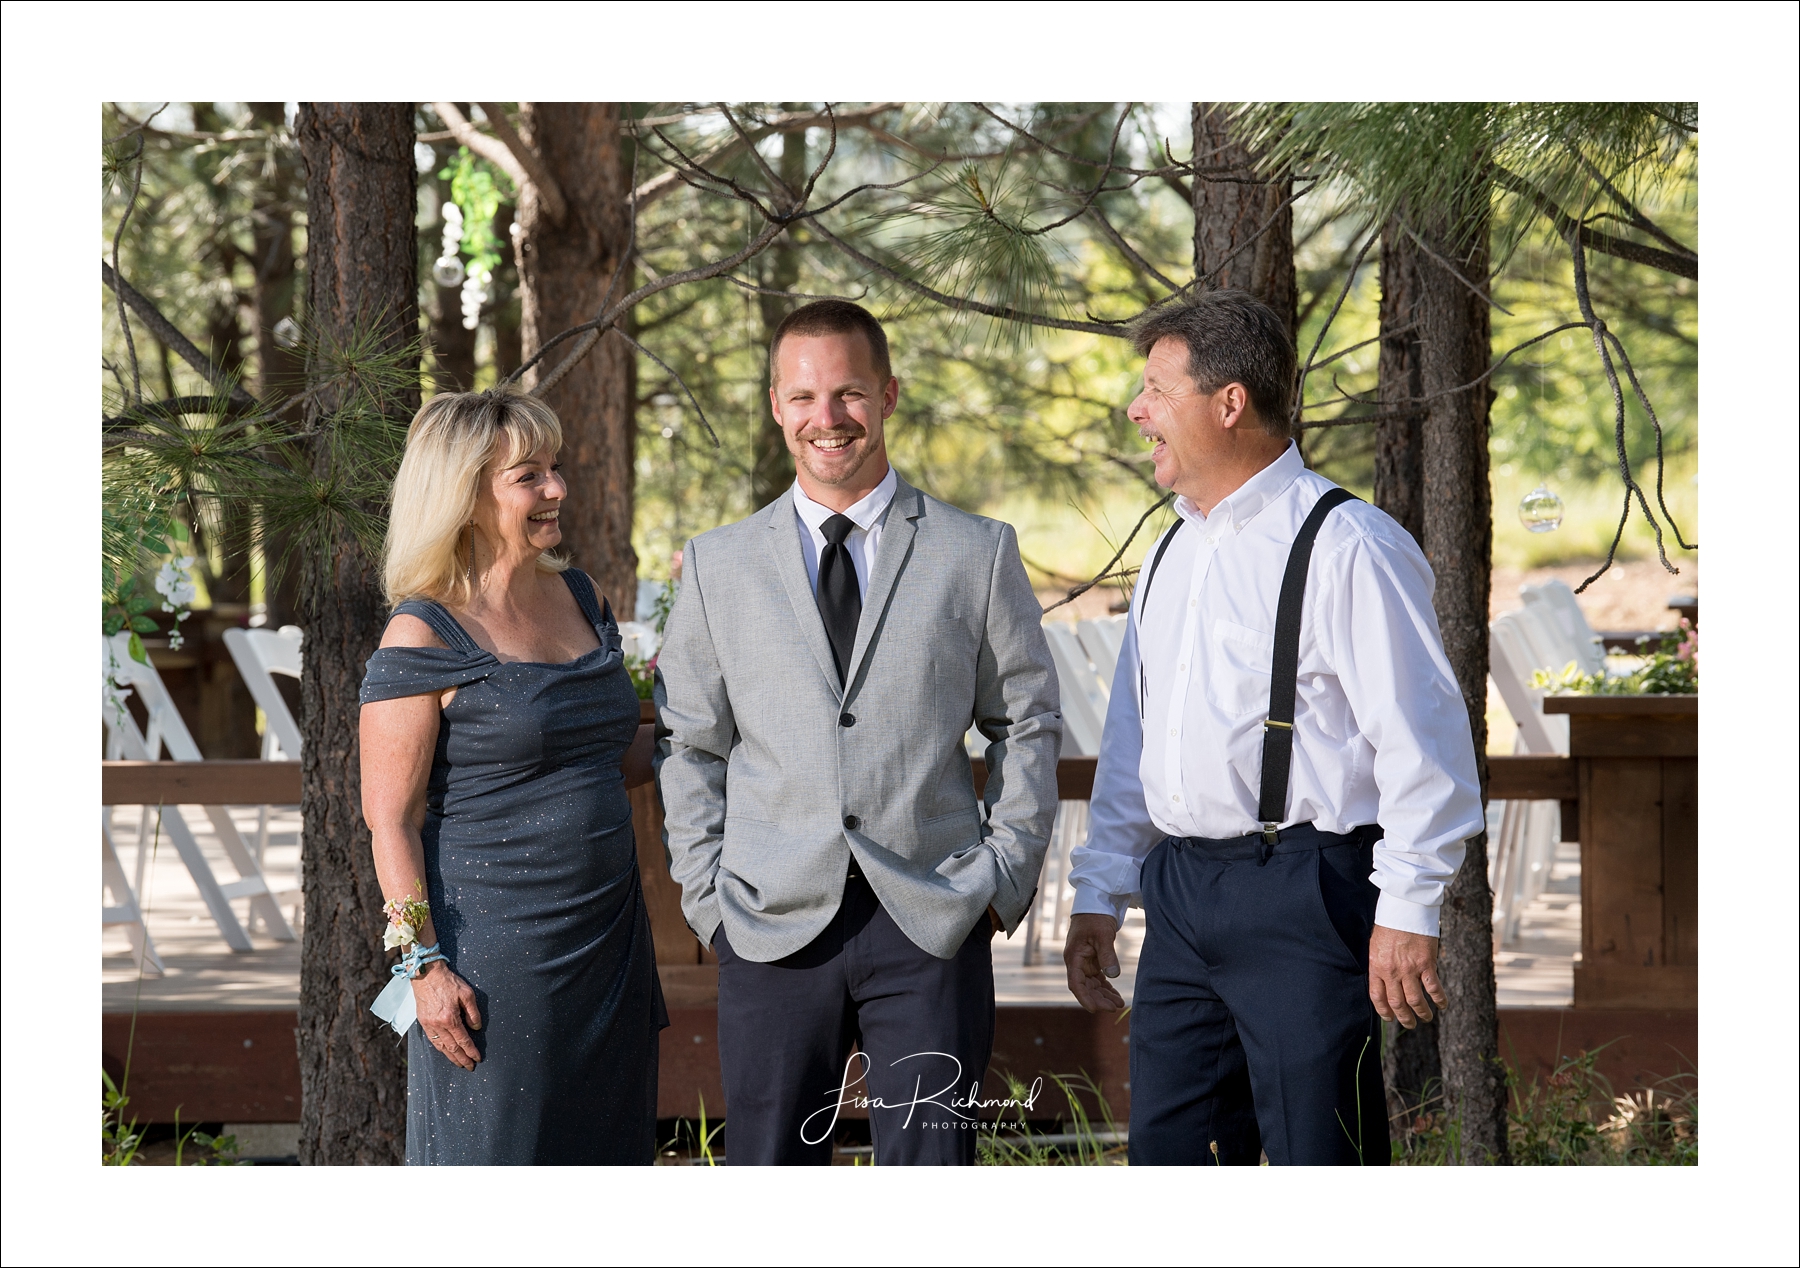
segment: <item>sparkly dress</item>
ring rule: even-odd
[[[428,895],[438,939],[451,967],[473,987],[484,1024],[472,1037],[483,1058],[472,1072],[459,1069],[433,1047],[416,1024],[408,1033],[407,1165],[650,1164],[654,1158],[659,1028],[668,1024],[657,976],[620,761],[638,726],[639,704],[623,662],[620,633],[609,609],[602,612],[588,577],[573,569],[562,574],[600,640],[601,647],[568,663],[505,663],[482,650],[443,606],[431,601],[406,601],[396,610],[425,620],[447,647],[379,649],[370,660],[360,696],[365,703],[458,688],[441,718],[422,834]]]

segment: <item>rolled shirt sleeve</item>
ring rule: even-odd
[[[1327,588],[1324,631],[1331,661],[1360,731],[1370,742],[1384,838],[1375,846],[1372,880],[1380,890],[1375,923],[1399,931],[1437,936],[1444,893],[1466,855],[1466,841],[1484,828],[1475,753],[1466,705],[1445,654],[1432,602],[1433,577],[1418,545],[1390,534],[1364,531],[1345,547],[1345,565],[1332,570],[1338,583]]]

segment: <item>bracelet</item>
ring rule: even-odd
[[[403,952],[399,961],[390,968],[392,976],[416,979],[426,965],[439,961],[448,962],[448,957],[442,954],[437,943],[425,948],[414,943]]]

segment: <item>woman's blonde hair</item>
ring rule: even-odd
[[[472,599],[468,533],[483,472],[491,468],[505,469],[542,451],[559,452],[564,439],[558,418],[546,404],[509,386],[500,386],[481,392],[441,394],[424,403],[409,426],[403,458],[393,487],[389,525],[384,548],[383,579],[387,600],[394,606],[410,598],[428,598],[460,607]],[[569,563],[547,551],[537,560],[540,571],[562,572]]]

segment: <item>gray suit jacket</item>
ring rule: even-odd
[[[708,946],[722,921],[736,954],[765,963],[799,950],[824,930],[840,903],[851,856],[906,936],[932,955],[950,959],[991,903],[1011,932],[1023,917],[1035,890],[1058,800],[1056,774],[1062,731],[1057,679],[1012,527],[939,503],[901,480],[888,512],[863,607],[845,690],[841,688],[803,559],[791,492],[739,523],[704,533],[686,546],[682,581],[657,664],[658,770],[671,874],[682,887],[684,917]],[[972,721],[987,739],[986,818],[981,817],[962,740]]]

